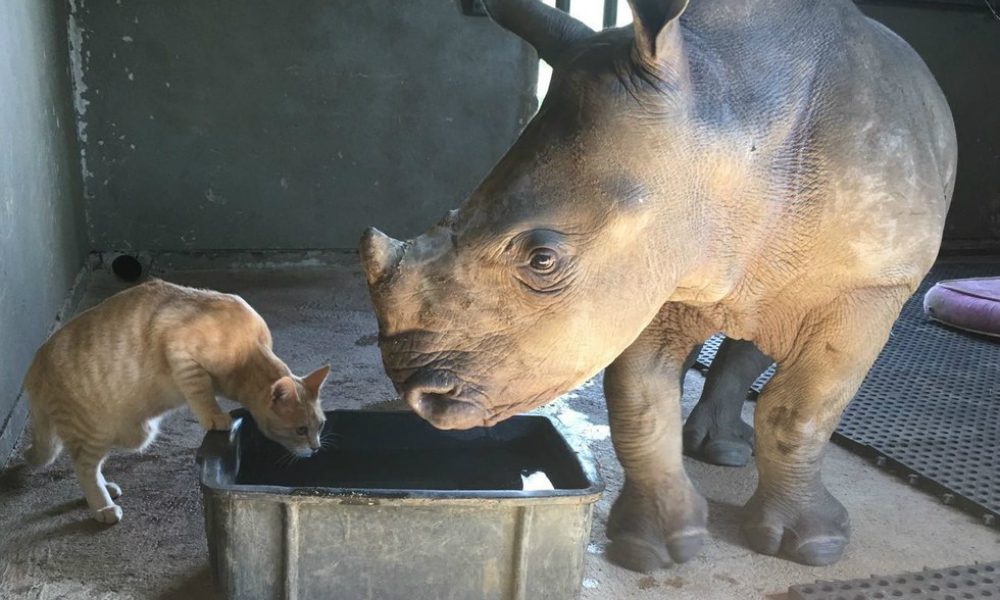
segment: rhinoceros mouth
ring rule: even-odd
[[[475,398],[478,394],[466,383],[450,372],[437,370],[418,370],[402,384],[402,395],[405,402],[421,417],[439,429],[467,429],[488,424],[488,413]]]

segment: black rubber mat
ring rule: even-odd
[[[904,308],[885,347],[845,414],[833,440],[859,454],[875,458],[876,464],[889,469],[912,483],[975,515],[987,525],[1000,526],[1000,344],[993,338],[962,332],[924,319],[922,308],[923,295],[937,280],[1000,275],[1000,260],[993,262],[937,264]],[[717,335],[706,343],[698,360],[703,368],[710,365],[722,337]],[[774,372],[772,368],[754,383],[758,392]]]
[[[1000,562],[995,562],[933,570],[926,569],[918,572],[845,581],[819,581],[813,584],[797,585],[789,589],[789,600],[877,600],[881,599],[920,600],[955,600],[966,599],[987,600],[1000,598]]]
[[[938,264],[904,308],[885,347],[852,403],[848,406],[833,440],[855,451],[874,457],[878,465],[890,468],[913,483],[970,512],[989,525],[1000,521],[1000,344],[995,339],[962,332],[925,319],[922,309],[922,296],[937,280],[1000,275],[1000,262],[989,264]]]

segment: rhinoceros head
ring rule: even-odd
[[[362,237],[361,254],[380,328],[380,345],[386,371],[408,404],[420,415],[439,428],[463,428],[491,424],[554,399],[599,372],[631,344],[654,317],[676,285],[678,264],[671,264],[670,249],[687,243],[685,228],[678,226],[688,211],[684,205],[656,200],[666,193],[685,194],[686,170],[670,166],[669,157],[684,155],[683,140],[671,138],[671,122],[682,122],[684,62],[678,55],[680,38],[675,21],[687,1],[633,2],[635,33],[625,28],[596,34],[578,21],[535,0],[487,2],[494,20],[528,40],[555,69],[552,85],[543,106],[507,154],[463,204],[426,233],[401,243],[372,228]]]

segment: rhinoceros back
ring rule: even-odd
[[[759,183],[743,202],[785,202],[792,219],[773,223],[775,247],[810,248],[826,264],[834,253],[846,270],[876,279],[889,272],[915,286],[935,258],[954,184],[957,156],[954,126],[946,99],[925,64],[909,45],[882,25],[864,16],[850,0],[695,0],[682,18],[698,117],[708,139],[722,140],[735,152],[749,152]]]

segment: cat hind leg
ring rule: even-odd
[[[118,445],[124,448],[138,452],[144,452],[155,440],[159,432],[159,425],[162,417],[160,416],[140,422],[136,427],[130,427],[125,433],[119,433]]]
[[[30,447],[25,454],[26,460],[31,464],[38,467],[47,467],[56,459],[62,449],[62,443],[53,427],[50,415],[39,408],[32,401],[31,410],[31,422],[32,441]]]
[[[71,452],[75,471],[89,507],[93,512],[93,516],[97,521],[108,524],[114,524],[121,520],[123,513],[122,508],[114,503],[110,493],[119,486],[107,483],[100,469],[107,454],[107,448],[103,449],[86,446]]]
[[[142,422],[136,427],[120,437],[117,444],[122,447],[139,452],[144,452],[153,442],[158,434],[161,417],[157,417]],[[117,483],[107,481],[99,468],[97,473],[100,477],[100,483],[106,490],[111,499],[117,499],[124,493]]]
[[[121,496],[123,492],[118,484],[113,482],[109,482],[104,479],[102,473],[102,478],[103,484],[110,497],[113,499],[117,499]]]

